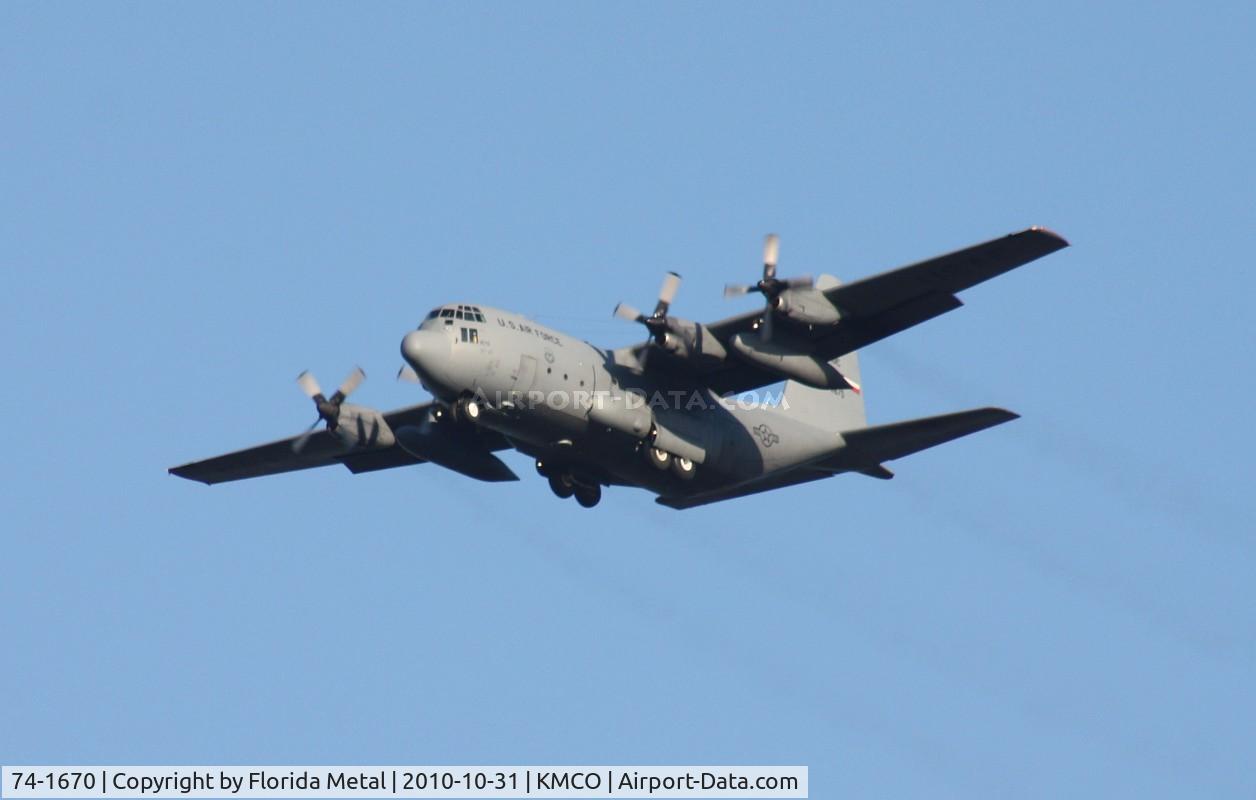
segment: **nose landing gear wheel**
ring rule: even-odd
[[[671,467],[672,471],[676,476],[685,481],[692,480],[696,474],[696,465],[691,459],[678,456],[672,457]]]
[[[554,494],[558,497],[564,499],[571,497],[577,490],[575,486],[568,475],[562,474],[553,474],[548,477],[549,485]]]
[[[597,505],[601,498],[601,490],[600,486],[595,485],[593,486],[575,486],[574,493],[577,501],[583,508],[591,508]]]
[[[466,397],[459,400],[455,406],[455,418],[459,420],[473,423],[477,422],[481,414],[482,410],[477,400],[470,397]]]
[[[647,462],[652,466],[661,471],[669,468],[673,457],[665,451],[654,447],[647,447],[645,450],[645,457]]]

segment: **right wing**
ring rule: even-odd
[[[828,361],[899,332],[963,305],[956,293],[1068,246],[1067,240],[1044,228],[1033,228],[825,290],[825,295],[842,312],[842,319],[834,325],[806,331],[793,327],[789,335],[804,338],[815,356]],[[780,376],[733,357],[709,373],[693,376],[722,395],[758,388],[781,380]],[[735,334],[751,331],[763,312],[758,309],[705,326],[726,346]]]
[[[332,465],[341,463],[354,474],[422,463],[426,460],[414,456],[395,444],[387,447],[367,448],[347,448],[339,437],[328,431],[322,430],[310,436],[300,454],[291,449],[296,436],[168,469],[170,474],[210,485],[219,483]],[[384,419],[394,431],[405,426],[419,426],[426,418],[432,404],[426,403],[383,413]],[[487,431],[468,431],[460,435],[466,436],[465,448],[487,452],[509,448],[509,444],[500,435]]]

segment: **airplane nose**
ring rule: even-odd
[[[431,376],[437,372],[444,360],[442,356],[448,354],[449,342],[445,336],[432,331],[415,330],[410,332],[403,338],[400,349],[404,359],[422,375]]]
[[[412,331],[403,338],[401,345],[401,352],[404,358],[409,362],[413,362],[418,360],[423,349],[422,342],[424,337],[420,331]]]

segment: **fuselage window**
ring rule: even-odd
[[[479,343],[478,334],[478,329],[472,328],[469,331],[469,343]]]
[[[449,308],[445,308],[440,310],[440,316],[443,318],[454,318],[454,310]]]

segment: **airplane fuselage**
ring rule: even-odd
[[[402,342],[402,354],[436,399],[453,409],[472,400],[478,405],[475,423],[501,433],[519,450],[537,459],[540,469],[568,469],[578,481],[634,485],[667,495],[699,493],[717,486],[736,485],[828,455],[841,446],[841,437],[793,419],[765,402],[721,398],[702,386],[661,385],[621,351],[607,351],[506,310],[467,304],[440,307]],[[650,458],[652,449],[693,464],[692,474],[670,468]]]

